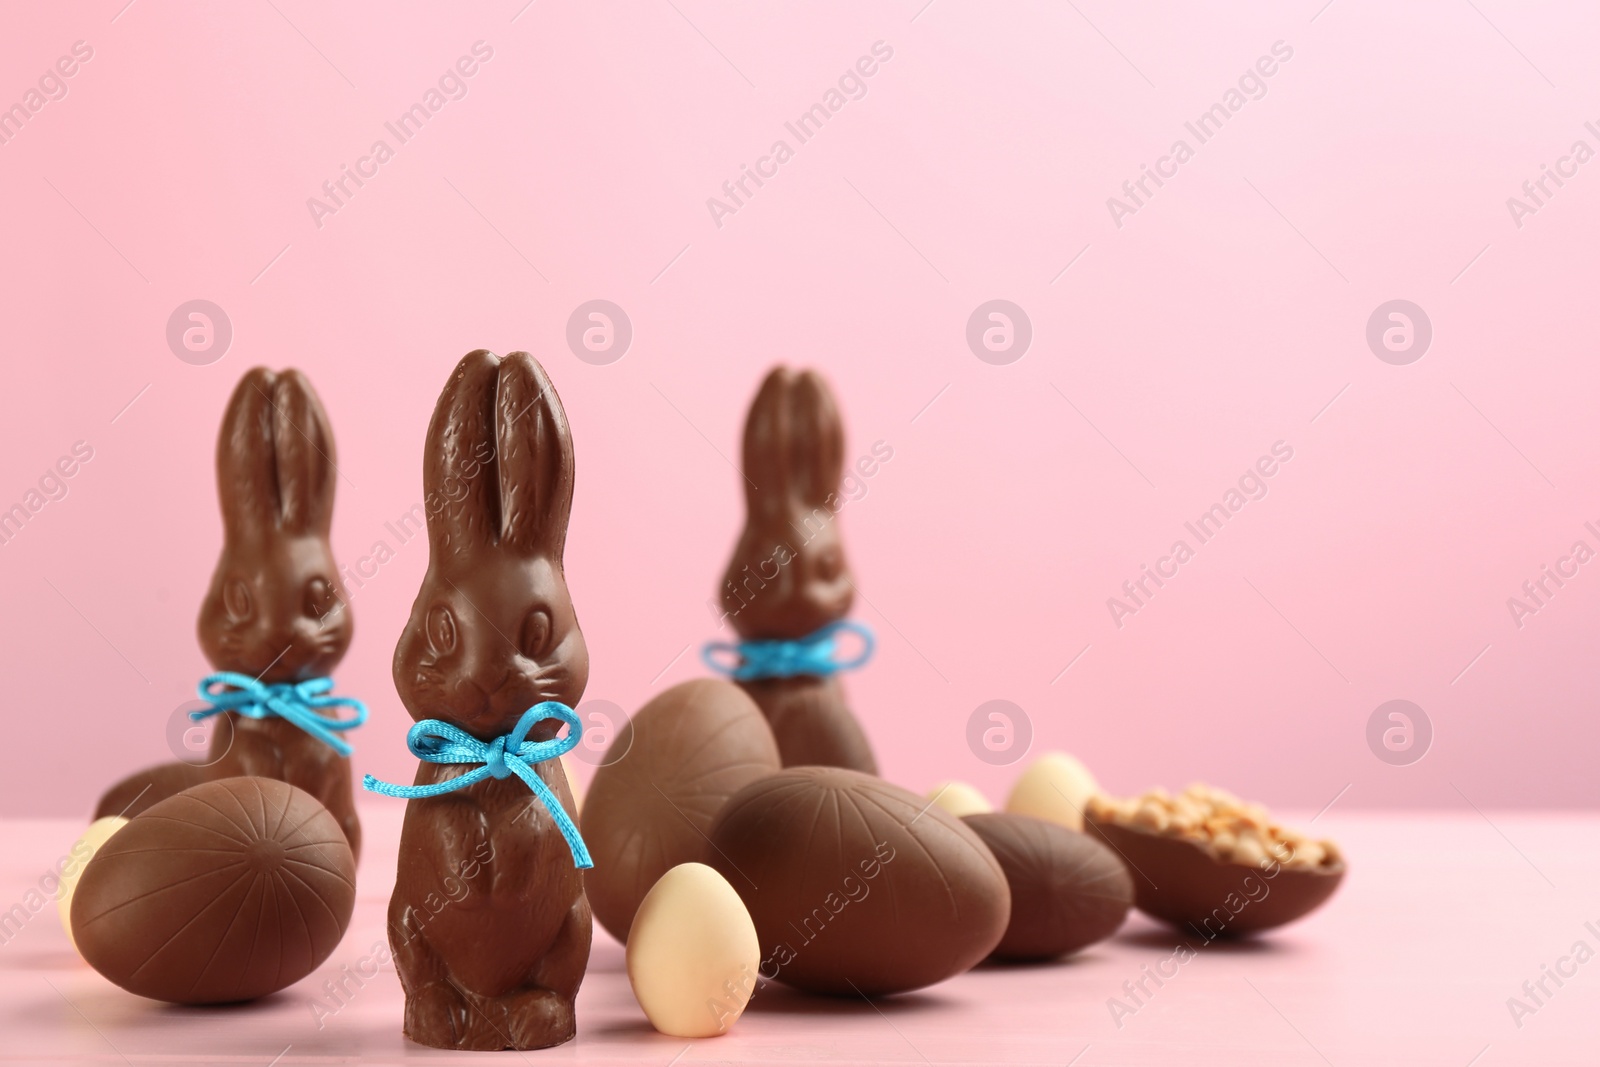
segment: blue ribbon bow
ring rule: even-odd
[[[702,649],[702,660],[713,670],[739,680],[792,677],[802,675],[829,676],[839,671],[856,669],[865,664],[873,654],[875,643],[871,630],[861,623],[840,619],[798,639],[744,640],[737,642],[708,642]],[[834,659],[836,648],[835,635],[841,632],[853,633],[861,639],[862,649],[852,660]],[[732,654],[733,660],[718,659]]]
[[[209,708],[190,712],[191,721],[197,722],[229,710],[253,719],[283,718],[347,757],[353,752],[352,747],[336,733],[363,725],[369,715],[363,701],[350,697],[324,696],[335,685],[331,677],[312,678],[298,683],[265,684],[250,676],[231,672],[219,672],[206,676],[198,685],[198,695],[212,704]],[[351,707],[357,712],[353,718],[346,719],[320,713],[320,708]]]
[[[593,861],[580,833],[557,798],[532,768],[532,764],[554,759],[577,746],[582,734],[582,722],[572,709],[558,701],[545,701],[528,709],[511,732],[485,742],[448,723],[432,719],[416,722],[406,735],[410,752],[423,761],[439,764],[480,764],[474,769],[452,779],[429,785],[400,785],[384,782],[370,774],[364,775],[363,788],[382,795],[406,799],[434,797],[475,784],[488,777],[504,779],[515,773],[532,791],[552,817],[569,846],[578,869],[592,869]],[[569,726],[567,735],[542,742],[526,741],[526,736],[537,722],[557,718]]]

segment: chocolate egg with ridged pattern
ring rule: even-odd
[[[585,888],[595,917],[617,940],[625,942],[638,905],[665,872],[683,863],[708,862],[710,825],[727,799],[752,782],[781,769],[777,744],[757,704],[738,686],[726,680],[706,678],[677,684],[653,698],[618,731],[590,782],[581,815],[582,832],[595,864],[585,875]]]
[[[1033,962],[1060,958],[1108,937],[1121,926],[1134,902],[1134,885],[1122,860],[1098,840],[1044,819],[1001,812],[966,815],[962,821],[986,843],[1005,873],[1013,901],[1006,933],[992,953],[993,959],[1011,962]]]
[[[979,836],[958,818],[929,801],[877,777],[843,768],[793,767],[749,785],[726,803],[712,828],[711,863],[744,899],[762,942],[761,976],[811,992],[847,996],[891,994],[921,988],[957,975],[987,957],[1005,933],[1010,913],[1010,892],[1001,866]]]
[[[70,906],[73,935],[82,957],[111,982],[141,996],[182,1005],[250,1001],[282,989],[309,975],[331,955],[349,925],[355,901],[355,862],[346,836],[334,816],[309,793],[277,780],[238,776],[193,786],[141,812],[104,843],[85,867]]]

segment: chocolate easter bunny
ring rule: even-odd
[[[747,665],[754,645],[782,650],[841,626],[853,603],[855,590],[844,555],[836,517],[844,456],[843,428],[837,405],[825,380],[813,370],[794,371],[780,365],[768,374],[750,408],[744,432],[743,455],[747,521],[724,576],[721,599],[726,616],[743,640]],[[840,682],[832,672],[810,673],[802,669],[776,672],[778,676],[747,677],[730,670],[769,718],[784,766],[829,765],[876,774],[876,762],[864,732],[847,705]]]
[[[257,366],[244,376],[230,399],[219,436],[216,463],[224,531],[224,546],[196,624],[202,648],[214,668],[270,685],[292,685],[327,676],[348,650],[354,627],[329,540],[337,474],[334,443],[328,419],[309,381],[297,369],[278,372]],[[353,805],[350,763],[347,753],[294,721],[276,715],[254,718],[228,710],[232,731],[219,728],[214,732],[210,777],[262,776],[283,781],[309,792],[336,817],[358,857],[361,831]]]
[[[422,762],[411,788],[369,781],[367,787],[409,797],[387,926],[405,997],[404,1032],[411,1040],[434,1047],[482,1050],[546,1048],[575,1035],[574,1001],[590,952],[591,915],[572,847],[564,839],[576,809],[559,760],[545,757],[505,773],[524,737],[532,748],[551,745],[562,724],[551,717],[532,722],[542,702],[577,705],[588,680],[588,654],[565,583],[562,559],[574,484],[573,448],[563,407],[543,368],[525,352],[501,358],[481,349],[461,359],[439,399],[428,432],[424,466],[430,566],[394,655],[393,675],[400,698],[419,729],[448,733],[483,754],[478,763],[500,759],[494,777],[460,763]]]
[[[218,674],[208,679],[202,689],[228,721],[213,732],[210,762],[202,766],[183,762],[167,763],[127,778],[103,796],[97,814],[135,815],[157,801],[204,780],[242,776],[272,777],[307,791],[332,812],[358,855],[361,831],[353,806],[348,748],[336,735],[366,717],[360,702],[321,695],[332,685],[326,678],[351,644],[352,620],[329,541],[336,475],[335,448],[329,421],[311,385],[300,371],[255,367],[244,375],[230,398],[218,437],[216,466],[224,532],[223,549],[196,624],[200,645]],[[351,704],[361,709],[357,718],[323,717],[321,708]]]

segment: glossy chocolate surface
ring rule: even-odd
[[[1244,935],[1276,927],[1301,918],[1324,903],[1340,885],[1346,869],[1342,861],[1309,870],[1292,869],[1270,859],[1260,866],[1222,861],[1198,843],[1091,817],[1086,818],[1085,832],[1108,844],[1126,863],[1133,880],[1137,907],[1147,915],[1208,939]]]
[[[574,482],[573,444],[561,401],[540,364],[525,352],[501,358],[480,349],[460,360],[438,400],[424,446],[424,501],[430,544],[429,566],[393,659],[393,677],[401,699],[413,719],[442,719],[485,741],[510,732],[527,709],[547,699],[577,706],[588,679],[588,654],[565,583],[562,560]],[[592,926],[581,873],[551,815],[521,779],[484,780],[440,797],[408,800],[388,926],[397,971],[406,994],[403,1032],[415,1042],[435,1047],[486,1050],[544,1048],[575,1036],[574,999],[587,966]],[[535,770],[576,820],[571,794],[559,760],[538,763]],[[419,763],[416,784],[437,783],[471,768]],[[536,726],[533,741],[555,736],[559,722]]]
[[[998,812],[964,816],[961,820],[986,843],[1004,871],[1011,894],[1011,915],[1006,931],[991,958],[1013,962],[1043,961],[1062,957],[1108,937],[1120,927],[1134,901],[1134,885],[1122,861],[1102,843],[1058,824],[1023,815]]]
[[[86,866],[72,902],[72,926],[78,950],[97,971],[122,988],[145,997],[182,1004],[227,1003],[254,999],[283,989],[314,971],[334,950],[348,926],[355,903],[355,861],[341,827],[329,812],[305,791],[269,778],[230,778],[202,783],[146,809],[108,840]]]
[[[826,381],[814,371],[776,367],[766,376],[748,412],[743,441],[743,471],[747,518],[718,592],[727,621],[740,636],[750,639],[791,639],[803,637],[849,614],[856,590],[843,551],[837,515],[844,502],[840,490],[845,453],[843,426],[836,401]],[[785,766],[820,764],[876,773],[876,763],[864,733],[846,704],[837,680],[802,677],[743,683],[772,723]]]
[[[617,940],[626,942],[634,914],[644,897],[667,870],[685,862],[706,862],[710,847],[706,836],[721,806],[744,786],[781,769],[777,746],[760,710],[740,687],[722,679],[698,679],[679,684],[655,696],[619,731],[592,781],[582,811],[582,828],[596,865],[584,879],[595,917]]]
[[[712,864],[743,898],[760,936],[763,977],[813,992],[855,997],[903,992],[932,984],[965,971],[993,951],[1007,929],[1011,896],[1001,867],[979,836],[955,817],[911,793],[873,776],[839,768],[799,767],[758,780],[728,800],[712,826]]]

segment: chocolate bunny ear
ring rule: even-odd
[[[789,495],[790,470],[787,461],[789,430],[786,398],[792,371],[781,365],[772,369],[764,380],[748,412],[745,426],[742,457],[747,508],[751,517],[763,516],[777,517],[782,515]]]
[[[280,515],[273,439],[274,417],[271,398],[276,376],[266,367],[254,367],[246,373],[235,388],[224,415],[217,443],[216,468],[225,535],[232,540],[275,529]]]
[[[570,430],[561,401],[542,366],[527,352],[513,352],[500,364],[495,411],[502,542],[522,552],[545,556],[559,563],[563,555],[574,487],[575,462]]]
[[[563,406],[542,367],[526,352],[513,353],[503,361],[484,349],[464,357],[440,397],[429,431],[425,469],[433,550],[439,558],[466,561],[481,550],[502,546],[530,555],[545,555],[559,562],[563,551],[574,483],[573,448]]]
[[[424,461],[424,486],[431,549],[435,560],[466,561],[498,541],[499,505],[494,466],[494,395],[499,359],[487,350],[476,350],[461,359],[439,397],[428,429]]]
[[[837,406],[825,380],[812,370],[796,372],[779,365],[768,374],[753,402],[746,423],[743,454],[747,503],[751,515],[776,514],[793,505],[821,506],[838,489],[843,459],[843,429]]]
[[[308,380],[299,370],[289,368],[278,375],[273,394],[274,434],[277,479],[283,529],[292,533],[316,533],[325,536],[330,532],[336,476],[335,446],[330,425],[320,401]]]
[[[292,369],[276,374],[263,366],[249,370],[236,387],[224,416],[217,447],[217,469],[225,532],[231,538],[244,538],[278,530],[294,533],[327,533],[330,527],[334,484],[333,439],[325,413],[309,383],[301,373]]]
[[[803,503],[814,506],[824,505],[839,490],[844,454],[843,427],[837,404],[827,383],[817,372],[807,369],[797,375],[788,394],[791,422],[789,462],[793,473],[792,493]]]

